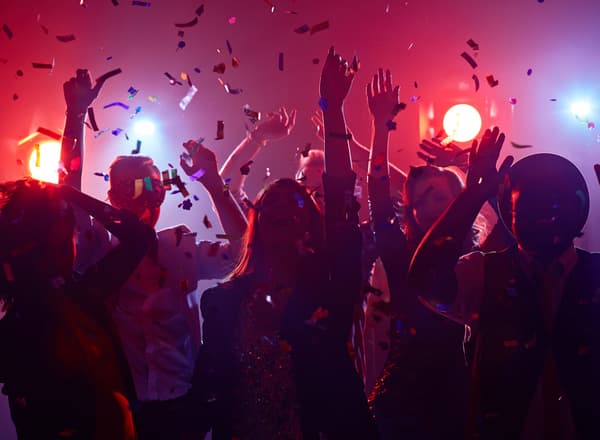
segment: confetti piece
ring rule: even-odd
[[[3,30],[6,35],[10,41],[12,39],[14,35],[10,28],[5,24],[3,24]]]
[[[182,39],[184,38],[185,32],[181,30],[180,29],[177,33],[178,37]]]
[[[235,56],[232,57],[232,61],[231,63],[233,68],[235,68],[239,67],[240,63],[239,59]]]
[[[310,35],[312,35],[318,32],[325,30],[329,28],[329,21],[326,21],[319,23],[311,27],[310,31]]]
[[[90,120],[90,124],[92,124],[92,130],[97,131],[99,131],[98,125],[96,122],[96,116],[94,113],[94,109],[93,107],[89,107],[88,110],[88,119]]]
[[[15,93],[12,98],[14,101],[18,100],[19,96]]]
[[[475,87],[475,91],[478,91],[480,87],[480,84],[479,79],[477,75],[473,74],[472,78],[474,82]]]
[[[185,48],[186,44],[185,41],[182,40],[178,42],[178,45],[176,50],[179,50]]]
[[[284,53],[282,52],[280,52],[278,56],[278,67],[279,71],[284,71]]]
[[[200,178],[204,176],[206,171],[205,170],[201,168],[190,176],[190,180],[195,181],[199,180]]]
[[[215,140],[220,140],[224,139],[224,121],[220,120],[218,120],[217,123],[217,132]]]
[[[130,108],[129,106],[121,102],[111,102],[113,103],[106,104],[103,108],[105,109],[116,106],[119,106],[127,110]]]
[[[325,98],[321,97],[318,102],[319,107],[324,111],[327,110],[328,106],[328,100]]]
[[[197,8],[195,12],[197,16],[201,16],[204,12],[204,3]]]
[[[186,96],[183,97],[179,103],[179,106],[182,111],[185,111],[187,107],[197,92],[198,90],[196,86],[192,85],[189,89],[186,95]]]
[[[319,64],[320,61],[319,58],[313,58],[312,60],[312,64],[316,65]]]
[[[136,96],[139,91],[140,90],[136,89],[132,86],[130,88],[129,86],[128,92],[129,94],[128,99],[132,99]]]
[[[249,175],[250,171],[250,165],[254,164],[253,163],[253,160],[251,160],[249,161],[240,167],[240,172],[241,174],[246,176]]]
[[[531,76],[533,71],[532,70],[530,67],[527,71],[527,76]]]
[[[109,178],[109,174],[102,172],[95,172],[93,173],[95,176],[102,177],[104,181],[108,182],[110,177]]]
[[[414,88],[418,88],[418,84],[417,81],[413,81],[415,82],[413,84]]]
[[[123,129],[121,128],[117,128],[113,130],[112,131],[111,133],[115,136],[118,136],[122,131],[123,133]]]
[[[228,23],[232,25],[236,23],[237,20],[235,16],[233,16],[228,19]]]
[[[132,153],[130,154],[136,155],[134,154],[139,154],[141,148],[141,144],[142,144],[141,140],[137,140],[136,144],[136,148],[130,152]]]
[[[35,167],[40,167],[41,158],[40,151],[40,145],[38,144],[36,144],[34,148],[35,150]]]
[[[556,98],[550,98],[549,101],[554,102],[558,101],[557,100]]]
[[[410,97],[410,101],[411,103],[415,103],[420,100],[420,96],[419,96],[414,95]]]
[[[488,83],[492,88],[498,86],[499,82],[499,81],[495,79],[493,75],[489,75],[485,77]]]
[[[119,4],[118,0],[111,0],[113,5],[114,6],[118,6]]]
[[[513,97],[509,98],[509,103],[512,105],[516,105],[517,103],[517,99]]]
[[[408,47],[407,50],[411,50],[414,46],[414,42],[411,42]]]
[[[392,110],[391,115],[395,117],[398,113],[406,108],[406,103],[401,102],[399,103],[394,105],[394,107]]]
[[[136,6],[149,7],[151,6],[151,2],[142,1],[138,0],[133,0],[132,3],[133,6]]]
[[[225,63],[221,63],[216,65],[213,67],[213,72],[220,74],[224,74],[226,67]]]
[[[149,191],[153,191],[153,187],[151,179],[149,176],[147,176],[143,178],[143,181],[145,190]]]
[[[479,45],[473,39],[469,39],[467,42],[467,43],[472,50],[477,51],[479,50]]]
[[[49,137],[56,140],[60,140],[62,139],[62,135],[51,130],[42,127],[38,127],[37,132],[38,133]]]
[[[389,120],[386,122],[386,126],[390,131],[398,129],[397,128],[397,123],[391,120]]]
[[[595,128],[595,123],[591,121],[590,120],[587,124],[588,129],[592,130],[593,129]]]
[[[70,42],[76,40],[75,35],[71,34],[67,34],[69,35],[60,35],[56,36],[56,39],[61,42],[65,43]]]
[[[309,31],[310,29],[309,25],[307,24],[305,24],[301,26],[295,29],[294,28],[294,32],[298,33],[299,34],[303,34]]]
[[[197,195],[193,195],[193,197],[195,201],[199,201],[199,197]]]
[[[595,164],[594,166],[594,170],[599,184],[600,186],[600,164]]]
[[[178,84],[178,85],[182,86],[183,84],[174,77],[168,72],[164,72],[164,75],[169,79],[169,83],[172,85]]]
[[[511,141],[512,148],[513,147],[519,149],[532,148],[533,146],[534,145],[523,144],[519,144]]]
[[[195,18],[190,21],[182,23],[175,23],[175,26],[179,28],[187,28],[195,26],[198,22],[198,17],[196,16]]]
[[[233,51],[232,48],[231,44],[230,44],[229,40],[226,40],[226,43],[229,54],[231,55]]]
[[[134,182],[134,193],[133,198],[134,200],[138,198],[143,193],[144,187],[144,183],[143,179],[135,179]]]
[[[54,68],[54,64],[52,63],[42,63],[32,62],[32,67],[38,69],[50,69],[50,70]]]
[[[204,224],[205,228],[210,229],[212,228],[212,224],[208,218],[206,214],[203,219],[203,226]]]
[[[94,138],[97,138],[108,131],[110,130],[108,128],[104,128],[106,129],[103,129],[98,132],[94,135]]]
[[[461,54],[461,58],[462,57],[468,62],[470,66],[474,69],[477,67],[477,63],[476,62],[468,53],[464,52],[462,53]]]
[[[102,83],[111,78],[122,73],[122,71],[119,67],[106,73],[97,78],[96,79],[96,83]]]

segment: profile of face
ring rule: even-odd
[[[266,191],[261,201],[258,213],[258,233],[264,251],[272,256],[287,255],[297,252],[309,233],[311,225],[310,214],[306,199],[293,186],[279,185],[275,184]]]
[[[442,175],[436,176],[428,176],[420,178],[415,183],[412,197],[412,214],[420,230],[424,232],[428,230],[446,210],[456,197],[452,191],[447,178]]]

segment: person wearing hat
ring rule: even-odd
[[[589,212],[589,193],[583,176],[573,164],[561,156],[546,153],[531,155],[511,166],[513,158],[509,156],[497,170],[496,164],[504,139],[498,128],[486,131],[480,142],[473,143],[466,188],[423,239],[411,263],[409,280],[419,292],[422,304],[451,319],[468,325],[475,343],[470,411],[466,438],[491,439],[600,439],[600,425],[596,420],[600,412],[600,256],[575,248],[573,240],[581,234]],[[459,258],[462,243],[482,205],[497,193],[501,219],[515,237],[517,245],[498,252],[474,252]]]

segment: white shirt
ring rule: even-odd
[[[199,295],[196,291],[198,279],[221,279],[232,270],[237,259],[237,252],[228,244],[205,242],[196,243],[195,236],[187,226],[181,225],[159,231],[157,256],[147,255],[138,266],[125,285],[121,288],[111,306],[112,313],[131,371],[138,399],[142,401],[167,400],[182,396],[190,389],[193,370],[201,339],[200,328]]]

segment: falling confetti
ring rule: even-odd
[[[237,20],[235,16],[233,16],[228,19],[228,23],[231,25],[235,24]]]
[[[515,97],[511,97],[510,99],[509,97],[509,103],[512,105],[516,105],[517,103],[517,99]]]
[[[217,134],[215,140],[220,140],[224,139],[224,121],[220,120],[218,120],[217,123]]]
[[[297,34],[302,34],[306,33],[310,31],[310,29],[309,25],[305,24],[301,26],[295,29],[294,28],[294,32],[299,33]]]
[[[479,45],[473,39],[469,39],[467,42],[467,43],[472,50],[477,51],[479,50]]]
[[[197,92],[198,90],[196,86],[192,85],[189,89],[186,95],[186,96],[183,97],[179,103],[179,106],[181,110],[185,111],[187,107]]]
[[[207,230],[212,228],[212,224],[208,218],[206,214],[203,219],[203,224]]]
[[[132,3],[133,6],[136,6],[149,7],[151,6],[151,2],[142,1],[138,0],[133,0]]]
[[[64,35],[56,36],[56,39],[61,42],[65,43],[73,41],[76,39],[75,35],[71,34],[67,34],[69,35]]]
[[[175,26],[179,28],[187,28],[195,26],[198,22],[198,17],[196,16],[195,18],[190,21],[182,23],[175,23]]]
[[[468,53],[464,52],[462,53],[461,54],[461,58],[462,57],[468,62],[470,66],[474,69],[477,67],[477,63],[476,62]]]
[[[533,147],[533,145],[525,144],[519,144],[511,141],[512,148],[513,147],[518,149],[522,149],[531,148]]]
[[[12,39],[14,35],[10,28],[5,24],[3,24],[3,30],[6,35],[10,41]]]
[[[282,52],[280,52],[278,58],[278,67],[279,71],[284,71],[284,53]]]
[[[472,78],[474,82],[475,87],[475,91],[478,91],[480,87],[480,84],[479,79],[477,75],[473,74],[472,77]]]
[[[310,35],[312,35],[318,32],[325,30],[329,28],[329,21],[326,21],[319,23],[311,27],[310,31]]]
[[[88,118],[94,132],[98,132],[99,130],[99,128],[96,121],[93,107],[89,107],[88,110]]]
[[[527,71],[527,75],[530,76],[531,76],[533,71],[530,67]]]
[[[136,154],[140,154],[138,153],[140,152],[142,143],[141,140],[137,140],[136,144],[136,148],[130,152],[134,155]]]
[[[106,73],[97,78],[96,79],[96,83],[102,83],[111,78],[122,73],[122,71],[119,67]]]
[[[489,75],[485,77],[488,83],[492,88],[498,86],[499,82],[499,81],[495,79],[493,75]]]
[[[113,103],[106,104],[103,108],[105,109],[110,108],[116,106],[122,107],[123,109],[128,110],[130,107],[128,105],[121,102],[111,102]]]
[[[213,72],[220,74],[224,74],[226,67],[225,63],[219,63],[213,67]]]

